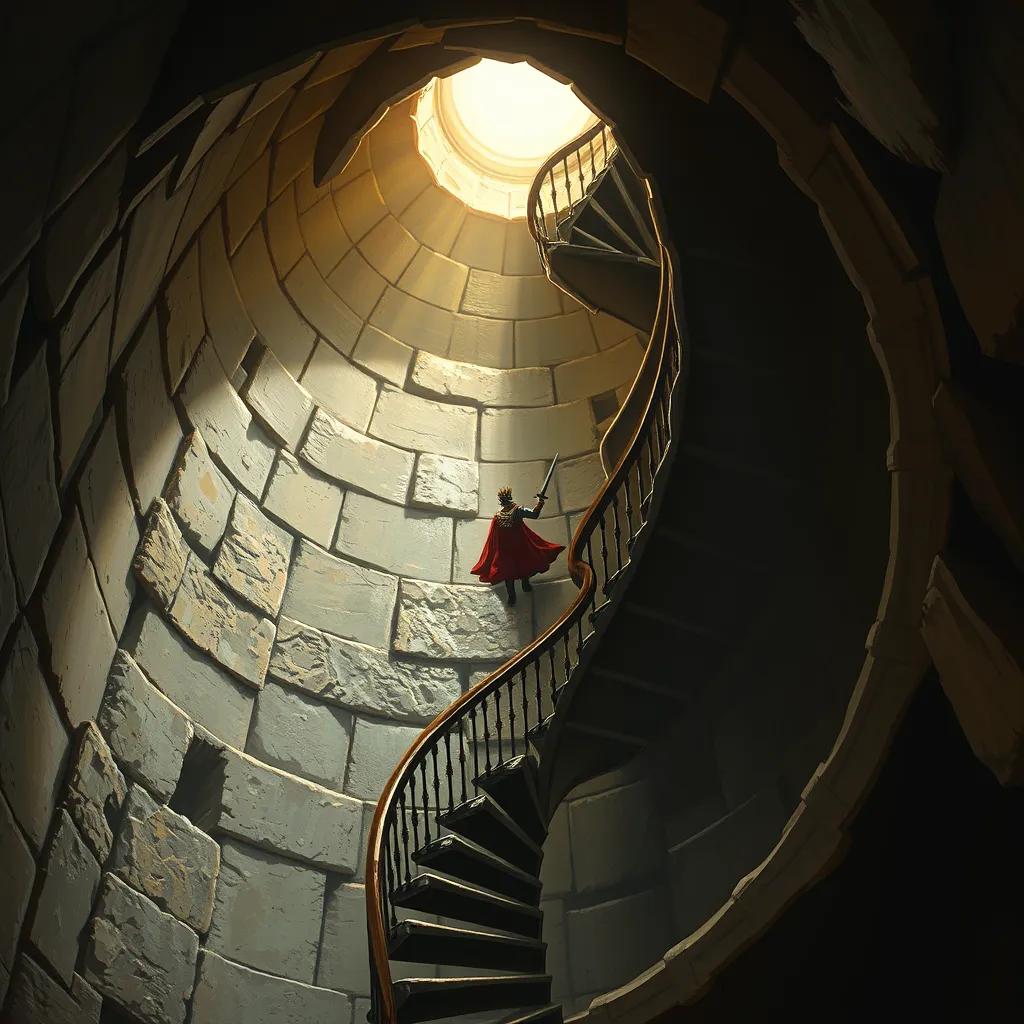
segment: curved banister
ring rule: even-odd
[[[598,613],[617,601],[616,591],[630,562],[629,553],[649,515],[659,468],[667,457],[672,431],[673,396],[678,385],[681,356],[673,299],[673,274],[668,254],[659,236],[662,271],[658,307],[650,342],[636,382],[614,423],[624,435],[626,408],[635,423],[611,472],[578,525],[567,551],[569,575],[579,589],[573,601],[543,633],[437,716],[416,738],[394,769],[379,800],[369,829],[365,880],[371,976],[371,1015],[376,1024],[397,1024],[388,950],[388,933],[397,921],[392,895],[415,875],[415,854],[441,834],[437,817],[477,794],[474,779],[492,767],[493,740],[497,740],[497,763],[528,750],[532,730],[553,720],[560,695],[581,675],[575,671],[585,659],[584,647],[597,632]],[[548,160],[562,161],[600,135],[599,124]],[[531,206],[531,230],[538,211]]]

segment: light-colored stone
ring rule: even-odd
[[[352,741],[350,763],[345,788],[347,793],[362,800],[377,800],[398,762],[420,733],[420,728],[357,718]]]
[[[0,967],[4,967],[9,972],[13,970],[15,955],[35,877],[36,865],[32,852],[16,823],[12,812],[6,800],[0,795],[0,869],[5,882],[0,892]]]
[[[216,842],[186,819],[165,806],[159,806],[140,786],[133,786],[128,795],[110,866],[111,871],[134,889],[149,897],[156,905],[200,933],[209,928],[220,861],[220,848]]]
[[[446,355],[449,351],[455,319],[451,312],[422,301],[396,288],[388,285],[368,321],[387,334],[413,348],[429,351],[439,355]]]
[[[238,291],[226,250],[221,217],[209,217],[200,232],[200,272],[204,312],[209,336],[213,343],[226,374],[230,375],[234,373],[253,338],[255,331]]]
[[[369,971],[367,961],[367,944],[365,931],[366,905],[364,886],[347,884],[333,887],[328,891],[325,912],[323,942],[317,978],[319,985],[359,995],[367,995],[369,991]]]
[[[583,309],[568,314],[534,320],[526,319],[518,321],[515,325],[515,360],[517,366],[551,366],[596,353],[597,347],[588,315]]]
[[[384,278],[373,269],[358,249],[353,248],[346,255],[338,266],[327,278],[327,283],[336,295],[362,320],[366,320],[372,312],[387,284]]]
[[[468,270],[465,265],[441,255],[426,247],[421,247],[399,280],[399,288],[430,304],[444,308],[453,312],[457,310],[465,288]]]
[[[109,304],[91,326],[61,375],[58,396],[58,449],[61,484],[67,482],[79,464],[80,457],[89,438],[93,434],[101,416],[101,402],[107,379],[111,308]]]
[[[81,836],[98,862],[103,864],[109,855],[113,841],[113,834],[127,790],[126,781],[115,763],[110,749],[94,723],[88,721],[81,732],[69,772],[65,790],[65,805]]]
[[[486,406],[547,406],[554,404],[554,392],[550,371],[539,367],[519,369],[496,369],[443,358],[424,352],[418,352],[409,382],[413,388],[432,397]]]
[[[580,401],[539,409],[486,409],[482,412],[480,445],[481,457],[488,461],[522,461],[550,458],[556,450],[565,458],[584,453],[595,449],[599,441],[589,402]]]
[[[294,451],[299,442],[313,412],[314,404],[312,397],[281,364],[270,348],[264,348],[247,379],[243,392],[243,396],[247,404],[268,430],[274,436],[290,450]]]
[[[388,659],[386,654],[375,648],[342,639],[282,616],[268,673],[270,678],[313,694],[320,699],[352,710],[386,718],[425,724],[446,708],[460,695],[459,674],[450,667],[421,665]]]
[[[396,283],[409,264],[419,247],[417,241],[390,213],[382,219],[359,243],[359,248],[372,267],[392,284]]]
[[[476,515],[479,510],[479,471],[477,462],[424,453],[418,457],[411,499],[411,504],[424,509],[452,512],[459,515]]]
[[[556,470],[555,477],[561,508],[570,512],[588,508],[594,498],[605,482],[606,478],[599,454],[595,453],[580,458],[558,463]]]
[[[370,324],[366,324],[363,329],[352,357],[355,362],[370,372],[400,387],[404,387],[413,355],[413,349]]]
[[[505,275],[538,275],[544,273],[538,250],[537,244],[530,233],[525,220],[509,222],[505,240],[503,265],[501,269]]]
[[[98,723],[114,753],[130,777],[140,782],[165,801],[169,799],[177,784],[184,756],[192,740],[193,730],[189,719],[147,680],[127,651],[117,651],[111,670],[106,692],[98,717]]]
[[[433,401],[408,394],[385,385],[382,390],[370,424],[370,433],[374,436],[406,448],[467,459],[475,457],[477,425],[476,410]]]
[[[377,382],[354,366],[327,343],[320,340],[302,377],[302,383],[317,402],[348,425],[363,432],[370,421],[377,395]]]
[[[199,247],[196,243],[186,252],[165,285],[162,299],[165,322],[165,352],[169,379],[172,392],[178,387],[205,334],[205,327],[200,286]]]
[[[352,1009],[348,996],[343,993],[309,985],[254,970],[227,960],[208,949],[200,954],[198,977],[192,1005],[192,1024],[352,1024]]]
[[[358,243],[387,213],[387,209],[379,192],[372,172],[367,172],[351,181],[334,194],[335,203],[342,223],[349,237]]]
[[[351,354],[360,330],[361,320],[327,283],[309,256],[304,256],[284,281],[284,288],[302,315],[316,331],[340,353],[347,355]],[[293,376],[297,376],[301,370],[301,365],[289,368]],[[268,343],[273,347],[273,337],[268,337]]]
[[[431,580],[446,581],[450,580],[453,519],[383,502],[376,498],[352,492],[347,495],[338,526],[338,534],[334,547],[340,553],[400,575]]]
[[[217,829],[262,849],[335,871],[350,873],[354,871],[358,855],[361,824],[361,805],[354,799],[268,766],[248,756],[227,750],[224,755],[224,771],[219,810],[214,824]]]
[[[220,739],[239,748],[244,745],[255,700],[252,688],[237,681],[223,672],[209,659],[191,646],[153,610],[147,608],[144,612],[138,630],[130,649],[138,665],[155,685],[196,723],[200,724]]]
[[[575,598],[579,591],[575,584],[569,578],[540,583],[533,589],[534,623],[534,632],[539,634],[556,620]]]
[[[274,624],[269,620],[255,615],[243,607],[220,587],[194,552],[189,558],[182,581],[169,614],[173,622],[190,641],[213,657],[227,670],[242,680],[258,688],[262,687],[275,630]]]
[[[485,590],[477,587],[402,580],[397,627],[393,642],[394,651],[433,658],[463,661],[504,659],[521,649],[532,637],[530,609],[525,601],[510,609],[497,590]]]
[[[263,152],[241,175],[227,192],[225,203],[225,215],[226,233],[230,253],[236,253],[244,238],[253,234],[253,229],[267,205],[269,177],[270,152]],[[257,232],[262,235],[262,229]]]
[[[10,561],[6,538],[6,533],[2,505],[0,503],[0,646],[4,642],[18,612],[18,605],[13,568]]]
[[[330,545],[335,533],[342,504],[343,492],[333,481],[320,477],[286,451],[280,451],[268,486],[264,504],[267,511],[284,521],[297,532],[324,546]]]
[[[289,186],[271,203],[266,212],[268,242],[272,258],[279,278],[285,277],[306,252],[306,247],[299,228],[298,215],[294,186]]]
[[[316,409],[306,439],[299,453],[300,457],[322,473],[346,485],[368,492],[386,500],[401,504],[406,500],[413,471],[414,457],[412,453],[369,437],[339,421],[321,409]]]
[[[141,542],[133,560],[133,568],[141,584],[162,609],[170,609],[182,579],[189,556],[189,550],[167,503],[161,498],[155,498],[150,510]]]
[[[270,616],[276,615],[283,597],[293,542],[292,536],[272,522],[260,511],[259,507],[243,494],[239,494],[236,498],[227,530],[221,543],[213,569],[214,576],[235,593]]]
[[[561,314],[561,307],[558,290],[543,276],[505,276],[478,269],[471,269],[460,309],[467,313],[510,320],[521,320]]]
[[[508,369],[514,366],[514,321],[457,314],[454,319],[450,350],[450,358],[477,365]]]
[[[235,496],[236,490],[212,460],[201,434],[195,430],[189,437],[180,462],[168,485],[166,499],[181,524],[182,531],[190,544],[208,557],[212,555],[225,530]]]
[[[317,700],[312,700],[296,690],[268,683],[258,698],[256,712],[248,743],[249,752],[265,762],[334,790],[340,790],[343,784],[352,727],[351,715]]]
[[[300,216],[300,226],[307,248],[320,275],[325,278],[337,267],[343,257],[351,249],[352,244],[338,217],[332,196],[328,193]]]
[[[134,891],[113,874],[107,873],[103,878],[95,915],[91,922],[83,969],[86,979],[116,1004],[150,1024],[184,1024],[187,1003],[193,989],[198,946],[197,934],[169,914],[162,912],[151,900]]]
[[[481,512],[497,511],[498,506],[497,491],[506,486],[511,487],[516,501],[531,507],[536,493],[542,485],[550,465],[550,459],[543,461],[501,462],[483,462],[479,464]],[[563,511],[556,486],[549,486],[544,512],[545,516],[553,515],[559,511]],[[557,471],[553,480],[557,480]]]
[[[31,942],[68,986],[72,984],[82,931],[87,923],[100,879],[100,867],[65,811],[59,809],[57,828],[46,857],[42,886],[36,904],[30,931]]]
[[[417,240],[434,251],[443,254],[449,253],[457,237],[466,213],[466,207],[450,193],[435,184],[431,185],[423,191],[403,210],[398,215],[398,219]]]
[[[69,744],[68,738],[39,667],[39,652],[27,622],[23,619],[13,641],[8,662],[0,679],[0,785],[15,817],[38,852],[44,841],[57,799],[58,788]]]
[[[299,550],[292,565],[282,607],[282,615],[331,632],[339,636],[386,650],[390,640],[391,621],[398,590],[398,581],[393,576],[362,567],[333,556],[315,545],[300,540]]]
[[[566,896],[574,890],[572,848],[570,840],[568,802],[563,802],[552,817],[543,846],[544,856],[540,875],[545,896]]]
[[[472,212],[468,212],[451,252],[452,259],[469,266],[497,273],[502,272],[507,228],[511,227],[511,222],[503,218],[491,217]]]
[[[209,949],[255,968],[307,983],[313,983],[320,935],[326,877],[323,872],[282,860],[274,855],[228,840],[224,844],[212,922],[207,942]]]
[[[597,395],[632,383],[640,367],[644,353],[638,341],[633,337],[617,346],[587,357],[563,363],[554,369],[556,391],[560,402],[568,402]]]
[[[13,1024],[99,1024],[102,1000],[99,994],[79,975],[74,975],[69,993],[27,954],[20,955],[12,982],[6,1017]]]
[[[87,719],[95,718],[116,644],[109,619],[98,587],[94,568],[89,558],[79,515],[74,510],[66,533],[59,543],[56,560],[43,591],[42,610],[50,645],[50,664],[57,681],[58,695],[69,721],[75,726]]]
[[[453,575],[454,582],[480,584],[479,578],[469,572],[479,559],[491,525],[491,518],[482,517],[456,523]],[[549,542],[567,546],[568,540],[566,519],[560,516],[527,521],[527,527]],[[567,576],[568,570],[567,562],[564,556],[559,556],[545,572],[536,575],[540,579],[552,579]]]

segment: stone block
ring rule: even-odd
[[[216,842],[186,819],[166,806],[160,806],[140,786],[133,786],[128,795],[110,866],[111,871],[135,890],[147,896],[160,908],[202,934],[209,928],[213,909],[214,892],[220,865],[220,848]]]
[[[145,608],[129,649],[138,665],[155,685],[196,723],[200,724],[220,739],[239,748],[244,746],[255,700],[252,688],[237,681],[223,672],[209,659],[191,646],[151,608]]]
[[[399,504],[405,504],[413,471],[414,457],[412,453],[369,437],[343,423],[321,409],[316,409],[307,436],[299,453],[300,457],[322,473],[344,484]]]
[[[396,765],[420,732],[419,728],[357,718],[355,723],[348,774],[345,789],[352,796],[365,800],[377,800]]]
[[[243,392],[243,397],[250,408],[271,434],[291,451],[296,450],[314,408],[313,398],[281,364],[269,348],[264,348],[248,377]]]
[[[29,272],[27,264],[23,269],[11,278],[6,284],[0,302],[0,409],[6,404],[9,394],[11,377],[20,330],[29,292]],[[81,324],[75,335],[76,342],[88,324]],[[98,305],[87,322],[91,323],[99,309]]]
[[[406,448],[466,459],[474,458],[476,453],[477,413],[472,409],[433,401],[408,394],[385,385],[382,389],[368,430],[373,436]]]
[[[178,466],[167,487],[166,501],[175,514],[189,544],[207,557],[211,557],[226,528],[236,492],[235,488],[212,460],[204,440],[198,431],[194,431],[189,437]]]
[[[569,512],[587,509],[605,482],[606,478],[599,454],[595,452],[581,458],[560,462],[556,469],[555,480],[562,510]]]
[[[213,569],[214,576],[236,594],[270,616],[276,615],[283,597],[293,542],[292,536],[267,518],[255,503],[240,493],[236,498],[227,530],[221,543]]]
[[[507,275],[539,275],[543,273],[543,267],[541,263],[536,241],[532,237],[525,221],[509,222],[504,245],[504,258],[501,272]]]
[[[275,449],[261,429],[252,422],[252,415],[225,374],[211,343],[204,343],[196,357],[181,394],[187,417],[192,426],[200,432],[210,451],[235,483],[254,496],[262,495],[272,465]]]
[[[636,328],[608,314],[602,313],[588,314],[592,330],[599,349],[604,350],[614,348],[632,336],[636,336]]]
[[[530,607],[524,602],[510,609],[498,591],[469,586],[402,580],[399,600],[398,621],[393,643],[394,651],[431,658],[460,661],[487,661],[504,659],[521,649],[532,637]]]
[[[334,194],[334,199],[339,216],[348,236],[358,243],[388,212],[377,188],[373,174],[368,172],[356,178]]]
[[[327,869],[349,873],[355,870],[358,855],[361,823],[361,806],[358,801],[263,764],[248,756],[226,750],[218,813],[213,825],[219,830],[260,848]]]
[[[390,336],[416,349],[421,349],[440,355],[448,355],[456,317],[449,311],[422,301],[396,288],[388,285],[368,321]]]
[[[413,355],[413,349],[370,324],[366,324],[362,331],[352,357],[355,362],[373,374],[386,380],[400,388],[404,387]]]
[[[550,371],[543,368],[499,369],[446,359],[424,352],[418,352],[410,380],[411,387],[417,391],[446,400],[486,406],[547,406],[555,403]]]
[[[550,465],[550,459],[533,461],[509,462],[483,462],[479,464],[481,509],[485,511],[498,508],[497,491],[506,485],[512,488],[514,499],[528,505],[542,485]],[[560,504],[557,486],[549,486],[544,515],[549,516],[566,509]],[[557,482],[558,474],[557,468],[553,480]]]
[[[149,317],[123,371],[124,389],[124,410],[129,460],[129,481],[132,486],[137,509],[144,512],[162,491],[182,440],[182,433],[176,412],[168,397],[164,383],[157,316],[154,311]]]
[[[190,551],[167,504],[162,498],[155,498],[150,510],[140,545],[134,556],[133,568],[141,584],[162,609],[166,610],[171,607],[183,577]]]
[[[307,74],[316,61],[315,56],[296,64],[261,82],[255,91],[240,119],[240,123],[244,123],[273,104],[287,93],[290,100],[294,93],[288,91]],[[287,108],[289,104],[285,103],[282,107]]]
[[[52,817],[69,744],[68,738],[39,667],[39,652],[27,621],[23,620],[13,640],[8,662],[0,680],[0,785],[16,819],[37,851],[42,847]]]
[[[102,1000],[99,994],[79,975],[74,975],[69,993],[27,954],[22,953],[13,976],[5,1019],[15,1024],[99,1024]]]
[[[352,724],[351,715],[317,700],[309,698],[295,689],[283,687],[270,683],[261,692],[257,702],[256,713],[247,746],[250,754],[285,771],[320,784],[331,790],[340,790],[344,781]]]
[[[459,314],[455,315],[449,354],[452,359],[476,365],[507,369],[515,366],[514,351],[514,321]]]
[[[81,283],[77,286],[74,300],[62,315],[56,330],[60,354],[59,364],[61,371],[65,368],[92,324],[97,320],[101,313],[109,321],[113,314],[111,307],[120,261],[122,239],[118,238],[109,246],[105,246],[106,252],[90,267]],[[0,367],[0,394],[2,390],[2,367]]]
[[[384,278],[373,269],[358,249],[351,249],[338,266],[327,278],[327,283],[332,291],[363,321],[369,318],[382,294],[388,285]]]
[[[369,423],[377,396],[377,382],[362,372],[325,342],[319,341],[311,359],[302,376],[302,383],[318,404],[324,407],[343,422],[360,431],[364,431]]]
[[[411,504],[417,507],[432,510],[453,512],[458,515],[477,515],[479,508],[479,471],[477,462],[450,458],[445,456],[423,453],[418,458],[411,499]]]
[[[540,875],[544,896],[563,896],[573,892],[573,850],[570,839],[569,824],[569,806],[567,802],[563,802],[556,811],[549,825],[548,832],[543,845],[544,856]]]
[[[184,1024],[186,1005],[193,991],[199,939],[194,931],[157,907],[151,900],[133,890],[113,874],[107,873],[103,878],[95,915],[91,922],[83,966],[84,976],[96,989],[130,1014],[149,1024]]]
[[[497,273],[502,272],[505,249],[506,234],[511,222],[503,218],[491,217],[468,211],[451,252],[452,259],[472,267]]]
[[[301,314],[336,351],[347,356],[351,354],[362,325],[362,319],[325,280],[308,255],[304,256],[284,281],[284,287]],[[346,255],[342,262],[343,267],[350,257]],[[296,377],[300,371],[300,367],[292,371]]]
[[[540,906],[543,915],[542,924],[542,941],[546,944],[545,959],[545,970],[552,978],[552,1001],[563,1002],[571,994],[564,900],[546,899],[541,901]]]
[[[575,584],[569,579],[540,583],[535,587],[532,595],[533,601],[533,626],[535,634],[538,635],[558,618],[569,606],[579,592]]]
[[[166,360],[171,391],[176,391],[204,337],[206,332],[202,306],[198,244],[193,244],[187,251],[165,285],[162,298]]]
[[[433,175],[417,152],[407,145],[403,154],[394,156],[382,166],[375,166],[374,171],[381,194],[391,211],[402,218],[406,210],[416,198],[433,185]]]
[[[562,363],[554,368],[555,386],[559,402],[569,402],[614,390],[618,387],[631,384],[638,372],[644,355],[643,349],[635,338],[631,338],[617,346],[592,355]]]
[[[344,492],[332,481],[319,476],[287,451],[280,451],[278,455],[268,486],[264,502],[266,510],[285,522],[297,532],[322,545],[329,546],[336,532]]]
[[[210,950],[205,950],[200,954],[198,975],[192,1006],[192,1024],[352,1024],[352,1010],[348,995],[257,971],[225,959]]]
[[[0,898],[0,966],[11,972],[14,964],[16,950],[35,878],[36,866],[33,853],[18,827],[6,799],[0,796],[0,871],[5,881]]]
[[[243,607],[229,594],[223,590],[195,554],[191,553],[177,594],[169,612],[171,619],[181,632],[201,650],[205,651],[229,672],[258,689],[262,687],[275,631],[273,622],[254,614]]]
[[[453,312],[457,310],[465,288],[468,270],[465,265],[441,255],[426,247],[421,247],[397,283],[400,289],[426,302]]]
[[[32,943],[66,984],[71,985],[79,952],[81,934],[87,923],[100,879],[100,867],[65,811],[58,809],[56,830],[46,856],[42,886],[39,893],[29,934]]]
[[[123,650],[116,653],[98,719],[99,726],[126,773],[165,801],[173,794],[181,772],[182,762],[193,736],[191,721],[180,710],[147,680],[129,654]]]
[[[515,362],[517,366],[555,366],[564,362],[595,354],[597,348],[588,313],[582,309],[566,314],[539,319],[520,319],[515,325]]]
[[[333,989],[364,996],[369,994],[369,971],[367,958],[366,919],[366,902],[364,886],[344,884],[329,888],[325,909],[323,941],[317,979],[318,984]]]
[[[51,414],[50,391],[45,348],[41,348],[13,390],[9,400],[0,413],[0,497],[3,503],[9,549],[20,598],[24,602],[34,590],[45,558],[60,521],[60,508],[54,472],[54,442]]]
[[[227,191],[225,201],[225,216],[226,234],[230,253],[235,254],[245,239],[253,234],[253,229],[267,205],[268,200],[270,152],[263,152]]]
[[[210,950],[259,970],[272,971],[280,976],[308,983],[313,983],[320,937],[326,874],[308,867],[286,861],[260,850],[229,840],[224,843],[213,915],[207,943]]]
[[[127,784],[116,764],[106,742],[93,722],[87,722],[80,733],[77,748],[72,759],[65,790],[64,803],[81,836],[97,861],[102,865],[109,855],[113,841],[113,835],[127,791]]]
[[[559,315],[561,311],[559,292],[544,276],[507,276],[471,268],[460,308],[461,312],[509,320],[524,320]]]
[[[299,228],[298,215],[294,187],[288,187],[271,203],[266,212],[267,230],[267,237],[271,255],[279,278],[284,278],[306,253],[306,247]]]
[[[88,439],[98,424],[101,414],[101,403],[107,380],[107,356],[110,340],[110,308],[108,305],[91,326],[61,375],[58,393],[58,454],[62,484],[66,482],[78,465],[80,456]]]
[[[254,336],[254,328],[239,294],[227,254],[220,217],[210,217],[202,227],[200,235],[200,272],[203,306],[208,333],[226,374],[231,375],[239,364]]]
[[[466,213],[466,207],[449,192],[433,183],[424,190],[403,210],[398,215],[398,219],[414,237],[424,245],[441,254],[448,254],[457,238]]]
[[[589,402],[580,401],[539,409],[486,409],[482,411],[480,444],[481,456],[485,461],[526,461],[536,459],[550,459],[556,450],[565,458],[595,450],[599,441]]]
[[[452,519],[383,502],[376,498],[352,492],[346,495],[334,548],[340,553],[374,565],[399,575],[446,582],[450,579],[453,526]]]
[[[375,571],[335,557],[315,545],[300,540],[298,552],[293,562],[282,606],[282,615],[346,638],[386,650],[390,640],[390,628],[398,590],[398,581],[393,576]]]
[[[331,195],[327,194],[300,215],[300,229],[311,257],[321,276],[325,278],[337,267],[343,257],[353,246],[340,221]]]
[[[419,242],[389,213],[360,241],[359,248],[369,264],[381,275],[393,284],[397,283],[399,278],[409,265],[419,247]]]
[[[43,592],[42,603],[43,617],[50,642],[50,664],[57,681],[58,694],[68,718],[73,726],[96,716],[116,643],[97,583],[95,571],[89,557],[79,516],[76,510],[71,516],[67,532],[59,543],[56,560]]]
[[[355,711],[386,718],[426,724],[459,697],[461,687],[458,673],[450,667],[422,665],[390,660],[384,652],[366,645],[345,640],[286,618],[281,618],[268,674],[270,678],[313,694],[321,700]]]
[[[453,568],[453,582],[479,584],[479,578],[470,572],[478,560],[483,549],[492,520],[488,517],[456,522]],[[567,522],[563,516],[528,521],[528,527],[546,540],[564,546],[568,544]],[[568,564],[564,556],[559,556],[545,572],[537,574],[536,578],[548,580],[568,576]]]

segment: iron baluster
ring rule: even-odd
[[[604,577],[606,583],[609,576],[608,567],[606,536],[605,517],[605,511],[602,510],[600,521],[601,547],[600,551],[602,562]]]
[[[557,691],[554,642],[548,649],[550,668],[550,682],[552,702],[553,708],[557,701]]]
[[[478,705],[472,709],[470,714],[471,734],[471,739],[473,755],[474,775],[474,780],[480,775],[479,756],[479,746],[477,728],[477,720],[476,716]]]
[[[577,662],[578,664],[582,657],[583,641],[583,624],[584,610],[581,609],[576,620],[577,632]],[[596,586],[591,594],[591,601],[592,611],[595,606],[596,594]]]
[[[537,712],[537,724],[539,725],[543,719],[543,711],[542,688],[540,664],[540,657],[539,655],[534,659],[535,679],[535,693]]]
[[[608,163],[607,140],[606,134],[608,129],[602,124],[601,135],[601,139],[603,155],[603,160],[602,167],[606,167]]]
[[[458,717],[459,741],[459,757],[461,784],[461,801],[465,802],[467,798],[466,758],[463,720],[463,716]]]
[[[504,760],[503,755],[503,721],[501,707],[501,688],[499,687],[494,691],[495,701],[495,713],[497,728],[497,752],[499,765]]]
[[[564,671],[564,681],[567,685],[571,672],[571,662],[569,654],[569,632],[563,633],[564,661],[563,665]]]
[[[451,753],[451,738],[450,729],[447,729],[444,734],[444,738],[446,755],[446,771],[448,791],[448,810],[452,811],[454,807],[453,774],[453,767]]]
[[[571,179],[568,164],[568,159],[566,155],[563,159],[564,180],[566,191],[566,205],[567,211],[571,210],[573,203],[571,193]]]
[[[397,918],[394,905],[392,901],[392,895],[395,889],[394,878],[394,870],[392,864],[391,851],[386,842],[382,845],[384,850],[386,884],[382,893],[382,898],[386,906],[392,927],[397,926]]]
[[[584,168],[582,152],[581,149],[576,151],[576,157],[578,165],[578,175],[581,193],[581,201],[586,192],[586,187],[584,181]]]
[[[597,171],[596,173],[595,156],[594,137],[592,136],[589,140],[589,146],[591,169],[591,180],[596,179]]]
[[[426,759],[424,758],[420,760],[419,765],[421,771],[422,791],[422,802],[425,845],[430,843],[431,839],[429,819],[429,789],[427,779]]]
[[[413,854],[421,848],[419,836],[419,817],[416,793],[416,782],[414,770],[410,777],[410,790],[411,814],[413,838]]]
[[[490,728],[487,713],[487,700],[486,694],[481,702],[485,758],[485,769],[488,774],[491,770],[490,747]]]
[[[511,756],[515,758],[516,752],[516,733],[515,729],[516,721],[516,712],[513,688],[513,680],[510,676],[506,684],[508,693],[509,713],[509,728]]]
[[[438,748],[436,742],[431,748],[432,767],[434,795],[434,812],[435,818],[442,813],[442,807],[440,795],[440,773],[438,769]]]
[[[635,538],[633,526],[633,512],[634,512],[630,482],[630,475],[628,469],[623,478],[626,498],[626,504],[625,508],[627,521],[628,535],[628,547],[631,548]]]
[[[528,671],[525,665],[521,672],[522,701],[523,721],[522,725],[523,731],[523,745],[524,753],[527,752],[527,738],[529,731],[529,711],[528,688]]]
[[[612,495],[612,506],[614,525],[613,533],[615,545],[617,572],[621,571],[623,567],[621,541],[622,531],[619,516],[618,496],[617,493]]]
[[[560,239],[560,228],[558,220],[558,206],[556,189],[553,169],[549,169],[548,174],[551,192],[553,225],[556,240]],[[545,236],[548,237],[545,231]]]

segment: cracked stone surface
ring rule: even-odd
[[[477,462],[424,453],[419,456],[413,486],[411,504],[420,508],[451,512],[456,514],[477,516],[479,508],[479,468]]]
[[[165,806],[160,806],[137,784],[129,792],[109,869],[133,888],[149,897],[159,907],[202,934],[209,928],[220,861],[220,848],[216,842],[186,819]]]
[[[189,437],[180,462],[168,486],[167,501],[182,524],[182,531],[190,544],[207,556],[211,556],[225,530],[236,492],[234,487],[214,463],[200,432],[194,431]]]
[[[127,783],[114,761],[111,751],[95,724],[87,721],[81,733],[66,785],[65,804],[82,837],[99,863],[104,863],[109,855],[113,841],[112,827],[116,824],[127,790]]]
[[[475,409],[430,400],[398,390],[389,386],[383,386],[371,421],[369,433],[380,439],[406,448],[467,459],[474,457],[477,437],[477,414]]]
[[[343,492],[334,482],[320,477],[286,451],[279,451],[268,487],[264,503],[268,511],[283,520],[297,532],[324,546],[329,546],[334,535],[342,505]]]
[[[499,369],[448,359],[420,350],[416,355],[409,383],[431,397],[447,401],[466,402],[487,406],[546,406],[554,404],[555,398],[551,374],[547,368],[531,367],[516,369]]]
[[[314,408],[313,398],[282,365],[269,348],[264,348],[243,389],[243,397],[250,408],[272,434],[292,452],[298,445]]]
[[[75,974],[69,993],[27,954],[22,953],[12,980],[6,1019],[15,1024],[98,1024],[102,1005],[101,996],[79,975]]]
[[[239,494],[236,498],[229,523],[213,567],[213,575],[238,595],[269,615],[276,615],[281,603],[287,578],[293,540],[291,535],[268,519],[252,501],[243,494]]]
[[[459,673],[451,667],[413,664],[389,659],[386,653],[370,646],[342,639],[282,616],[280,621],[268,675],[279,682],[307,691],[320,699],[356,711],[398,720],[426,724],[460,696]]]
[[[104,700],[99,712],[98,723],[115,755],[132,778],[146,786],[164,800],[169,799],[177,784],[184,756],[192,739],[193,729],[189,718],[148,681],[128,653],[122,650],[115,655]]]
[[[190,554],[182,581],[170,611],[170,617],[186,637],[234,675],[258,689],[262,687],[270,654],[275,628],[270,620],[258,616],[244,608],[229,594],[223,590],[194,553]]]
[[[141,584],[163,609],[170,608],[181,581],[188,560],[189,550],[166,501],[162,498],[156,498],[150,510],[141,542],[133,560],[133,568]]]
[[[193,991],[199,938],[194,931],[157,907],[151,900],[133,890],[113,874],[107,873],[103,878],[95,915],[92,920],[83,963],[84,976],[96,989],[147,1024],[184,1024],[187,1000]]]

